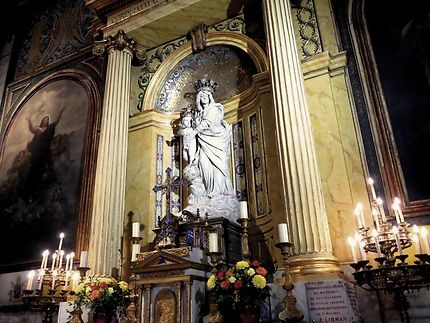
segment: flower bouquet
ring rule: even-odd
[[[114,277],[98,276],[94,276],[87,278],[76,287],[75,294],[76,292],[75,308],[80,308],[84,306],[92,310],[96,316],[102,315],[107,317],[108,323],[118,308],[125,308],[130,292],[128,284],[124,281],[117,281]]]
[[[225,271],[219,270],[211,274],[207,282],[207,286],[215,300],[218,304],[226,306],[231,305],[234,310],[241,311],[248,309],[254,309],[259,310],[266,299],[269,295],[270,289],[267,285],[266,279],[268,272],[257,259],[250,262],[243,260],[237,262],[234,266]]]

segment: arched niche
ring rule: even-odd
[[[168,289],[163,289],[156,295],[155,306],[155,323],[173,323],[177,322],[177,315],[176,311],[177,307],[176,300],[176,296],[172,290]]]
[[[193,92],[192,82],[202,77],[204,73],[215,72],[208,76],[223,85],[217,94],[217,101],[224,101],[243,92],[252,85],[252,75],[268,71],[268,63],[266,55],[258,44],[247,36],[241,34],[225,32],[207,34],[207,48],[199,53],[192,53],[191,42],[187,42],[170,55],[157,71],[148,86],[147,95],[143,103],[144,110],[154,109],[161,112],[178,112],[187,105],[186,94]]]

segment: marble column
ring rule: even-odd
[[[143,50],[137,46],[134,40],[127,37],[123,31],[119,31],[115,36],[109,36],[102,41],[96,43],[93,49],[93,54],[100,55],[107,53],[108,57],[99,144],[96,169],[90,241],[89,248],[89,265],[93,274],[110,274],[114,268],[120,268],[120,261],[121,237],[123,233],[123,228],[125,208],[125,189],[128,134],[129,103],[131,88],[130,80],[131,66],[133,57],[142,58]]]
[[[294,256],[290,261],[292,271],[307,274],[327,272],[340,272],[337,259],[333,256],[326,211],[323,198],[322,187],[317,163],[309,112],[306,99],[303,76],[294,33],[291,11],[290,0],[263,0],[263,6],[266,34],[267,47],[269,56],[272,89],[277,131],[278,151],[281,166],[285,204],[285,218],[289,227],[290,236],[294,245]]]

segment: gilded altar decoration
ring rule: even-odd
[[[104,314],[109,318],[113,317],[114,313],[118,310],[124,311],[130,291],[128,284],[124,281],[117,281],[114,277],[100,276],[92,276],[94,277],[89,277],[79,284],[75,290],[77,298],[74,303],[75,308],[79,308],[85,306],[93,310],[95,314]]]
[[[175,323],[177,319],[176,318],[176,298],[174,293],[170,290],[165,289],[160,291],[156,298],[156,323]]]
[[[210,295],[214,298],[215,302],[219,304],[223,307],[231,307],[235,310],[241,311],[250,308],[259,310],[266,299],[269,295],[270,289],[267,283],[268,270],[262,266],[259,260],[247,261],[243,260],[237,262],[234,266],[225,271],[223,270],[214,270],[207,282],[207,286],[210,291]]]

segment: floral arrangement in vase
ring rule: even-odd
[[[76,287],[75,291],[76,295],[76,299],[74,303],[75,307],[80,309],[84,306],[92,310],[95,317],[103,316],[107,318],[108,323],[118,309],[124,310],[127,304],[128,298],[130,291],[128,284],[124,281],[117,281],[115,278],[106,276],[93,276],[87,278]]]
[[[254,260],[250,262],[243,260],[238,262],[233,266],[226,270],[217,270],[212,272],[207,282],[207,286],[216,303],[226,305],[230,304],[234,310],[242,311],[246,309],[259,309],[269,295],[270,289],[267,283],[268,270],[262,266],[259,260]]]

